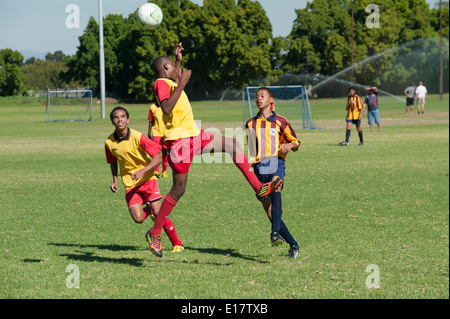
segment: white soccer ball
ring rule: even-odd
[[[146,3],[139,8],[137,12],[137,18],[146,28],[150,29],[154,29],[158,27],[161,23],[163,20],[163,15],[162,11],[159,6],[153,3]]]

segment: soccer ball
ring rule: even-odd
[[[146,3],[139,8],[137,12],[137,18],[146,28],[150,29],[154,29],[158,27],[161,23],[163,19],[163,15],[162,11],[159,6],[153,3]]]

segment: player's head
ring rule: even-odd
[[[356,91],[354,87],[353,86],[349,88],[349,94],[350,96],[354,96],[356,93]]]
[[[128,126],[129,120],[129,112],[124,108],[120,106],[118,106],[113,109],[110,114],[110,118],[112,123],[116,128],[116,129],[120,128],[124,128]]]
[[[261,109],[268,106],[272,106],[273,105],[275,101],[275,97],[274,92],[269,88],[265,87],[261,87],[257,90],[255,98],[257,106]]]
[[[169,78],[173,80],[176,80],[177,76],[176,72],[177,72],[176,68],[175,61],[169,57],[165,56],[161,56],[157,58],[154,61],[152,66],[154,71],[159,75],[157,76]]]

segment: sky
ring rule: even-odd
[[[78,38],[83,32],[91,15],[98,21],[98,0],[0,0],[0,49],[7,48],[22,51],[35,51],[44,53],[61,50],[67,55],[75,54],[79,42]],[[295,9],[300,9],[306,6],[306,0],[259,0],[272,23],[274,36],[286,36],[290,33],[294,19],[296,18]],[[120,14],[127,16],[148,1],[144,0],[103,0],[103,16],[110,14]],[[69,29],[66,25],[66,19],[74,12],[70,7],[66,13],[66,9],[71,3],[79,7],[80,28],[73,27]],[[192,0],[193,3],[202,4],[204,0]],[[281,1],[284,6],[279,6]]]
[[[20,51],[27,57],[32,56],[40,57],[34,52],[39,52],[43,55],[48,52],[52,53],[58,50],[62,50],[67,55],[75,54],[79,43],[78,37],[82,34],[91,15],[98,21],[98,0],[0,0],[0,49],[9,48]],[[301,9],[306,6],[307,0],[259,0],[272,24],[274,36],[287,36],[291,31],[293,22],[296,17],[295,9]],[[127,16],[148,1],[144,0],[103,0],[103,16],[110,14],[120,14]],[[66,21],[72,17],[74,12],[71,5],[75,5],[79,10],[79,27],[75,26],[68,27]],[[190,0],[195,3],[202,4],[204,0]],[[437,0],[427,0],[432,6]]]

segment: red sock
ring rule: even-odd
[[[241,171],[254,190],[256,194],[257,191],[258,192],[262,185],[262,184],[258,179],[251,168],[251,167],[244,153],[241,153],[241,154],[232,159],[235,164]]]
[[[157,218],[156,218],[154,227],[150,230],[150,234],[153,236],[158,235],[160,235],[162,229],[166,221],[172,210],[177,203],[177,202],[173,200],[169,194],[167,194],[163,201],[159,212],[158,213]]]
[[[144,210],[144,220],[146,220],[153,212],[153,211],[150,205],[148,204],[145,208],[144,206],[143,212]]]
[[[169,217],[167,218],[165,222],[163,227],[165,232],[167,235],[173,246],[182,246],[182,242],[181,241],[178,237],[177,233],[173,224]]]
[[[168,156],[167,153],[164,157],[163,155],[163,172],[166,172],[168,164]]]

